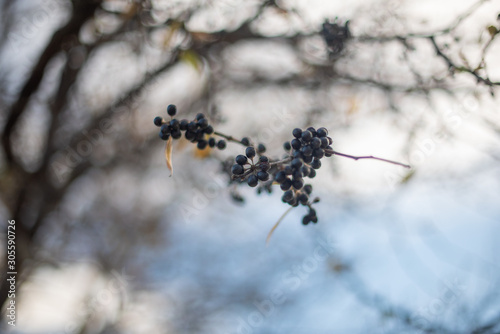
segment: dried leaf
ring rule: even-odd
[[[487,29],[489,33],[492,38],[498,33],[499,33],[499,31],[495,26],[491,25],[487,27]]]
[[[172,146],[173,142],[172,137],[168,137],[170,138],[167,141],[165,151],[165,155],[167,167],[170,171],[171,172],[170,177],[173,175],[172,156]]]
[[[270,239],[272,235],[272,234],[276,228],[277,228],[280,223],[284,218],[290,211],[294,207],[290,207],[279,219],[272,228],[268,234],[266,240],[266,245],[268,245]]]

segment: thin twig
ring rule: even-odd
[[[277,228],[280,223],[285,217],[294,207],[293,206],[289,208],[285,211],[285,212],[279,219],[272,228],[268,234],[266,240],[266,246],[267,246],[272,235],[272,234],[276,228]]]
[[[330,150],[326,149],[325,152],[332,154],[349,158],[356,160],[365,159],[372,159],[381,161],[401,166],[407,168],[411,168],[411,166],[409,165],[394,161],[377,157],[371,156],[354,156],[346,154],[341,153],[333,150]]]

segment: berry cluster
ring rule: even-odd
[[[316,170],[321,167],[321,159],[324,157],[330,157],[332,149],[331,145],[333,141],[328,135],[328,130],[323,127],[317,129],[310,127],[305,130],[296,127],[292,132],[294,139],[289,142],[285,142],[283,146],[288,153],[290,163],[286,165],[279,171],[275,174],[275,180],[283,191],[282,201],[293,206],[304,205],[309,207],[309,213],[303,217],[302,223],[307,226],[310,222],[317,223],[316,211],[310,205],[319,200],[316,199],[311,202],[309,198],[312,191],[312,185],[304,185],[304,178],[314,178],[316,175]]]
[[[259,181],[268,181],[270,178],[269,171],[271,167],[268,156],[262,155],[266,149],[263,144],[258,144],[257,150],[252,146],[248,146],[245,151],[245,155],[237,155],[235,159],[236,163],[232,166],[231,171],[234,179],[246,180],[248,185],[251,187],[256,187]],[[258,154],[258,158],[255,156]]]
[[[302,221],[304,225],[317,222],[316,211],[310,206],[318,200],[309,201],[313,186],[304,184],[304,177],[315,178],[316,170],[321,167],[321,158],[331,156],[331,149],[332,140],[329,136],[326,128],[317,129],[310,127],[305,130],[295,128],[292,133],[295,138],[291,141],[284,143],[284,149],[288,152],[284,160],[271,162],[267,156],[261,155],[265,150],[265,146],[260,143],[256,151],[254,147],[250,146],[246,148],[245,155],[238,155],[231,169],[232,177],[241,181],[246,181],[249,186],[256,187],[260,181],[265,182],[259,190],[266,189],[269,193],[273,182],[279,184],[283,192],[282,201],[294,207],[300,205],[309,206],[309,213],[303,217]],[[247,138],[243,138],[242,144],[250,143]],[[272,182],[267,182],[270,177],[272,173]],[[260,158],[254,160],[257,152]]]
[[[214,128],[209,123],[209,122],[203,113],[197,114],[195,119],[191,121],[184,119],[180,120],[173,118],[177,112],[176,106],[171,104],[167,108],[168,115],[171,116],[171,120],[169,121],[159,116],[155,117],[154,124],[160,128],[159,137],[163,140],[168,140],[169,138],[178,139],[182,138],[182,131],[185,131],[184,135],[187,140],[197,144],[198,149],[202,150],[208,146],[212,148],[216,147],[221,150],[226,149],[226,141],[223,139],[217,141],[214,137],[206,138],[214,133]]]

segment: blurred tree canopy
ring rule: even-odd
[[[167,247],[160,241],[161,219],[168,205],[173,205],[175,193],[159,199],[148,187],[166,175],[159,172],[164,166],[160,143],[152,123],[153,116],[162,113],[168,103],[175,103],[187,116],[202,111],[229,133],[236,136],[248,135],[265,140],[258,126],[253,126],[254,117],[279,117],[283,119],[283,139],[295,127],[324,122],[332,124],[331,132],[347,130],[368,105],[401,128],[403,145],[398,152],[410,160],[423,122],[431,119],[444,134],[452,124],[445,114],[439,113],[438,97],[462,103],[494,105],[500,82],[498,65],[500,23],[492,1],[462,2],[437,25],[434,16],[426,24],[405,15],[403,1],[360,2],[351,4],[350,16],[336,17],[323,2],[291,1],[188,0],[184,1],[55,0],[25,1],[3,0],[1,4],[0,51],[0,119],[2,151],[0,169],[2,216],[16,220],[18,284],[22,285],[39,266],[52,266],[82,258],[93,258],[107,273],[124,267],[141,268],[144,260],[136,254],[144,247]],[[478,120],[492,133],[500,131],[498,110],[483,111]],[[471,333],[493,333],[498,316],[492,322],[478,323]],[[403,310],[399,313],[388,308],[384,312],[398,313],[408,329],[418,327]],[[473,17],[483,10],[492,16],[480,26]],[[181,174],[191,159],[174,156]],[[2,304],[7,300],[8,283],[3,278],[0,293]],[[449,332],[431,325],[425,324],[421,332]],[[185,177],[183,182],[194,187],[199,186],[200,179]],[[400,174],[395,183],[410,178],[413,174]],[[228,157],[215,154],[210,159],[220,161]],[[280,108],[292,110],[289,118]],[[415,112],[416,105],[425,112]]]

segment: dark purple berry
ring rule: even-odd
[[[207,119],[206,118],[202,118],[198,120],[197,125],[202,129],[206,129],[209,125],[209,123]]]
[[[254,187],[257,186],[258,182],[258,179],[256,175],[252,174],[248,177],[247,182],[250,187]]]
[[[303,163],[301,159],[297,158],[296,158],[292,160],[291,163],[292,168],[297,169],[301,167]]]
[[[326,137],[328,134],[328,130],[326,128],[322,127],[317,130],[317,136],[320,137]]]
[[[208,143],[209,147],[213,148],[214,146],[215,148],[216,142],[215,138],[211,137],[210,137],[208,141]]]
[[[191,141],[195,138],[196,134],[195,132],[192,132],[188,130],[188,131],[185,132],[185,138],[190,141]]]
[[[305,163],[311,163],[313,159],[313,158],[312,154],[311,156],[304,157],[303,160]]]
[[[262,181],[267,181],[269,178],[269,174],[267,172],[263,171],[259,171],[257,174],[257,178]]]
[[[282,200],[286,202],[287,202],[293,199],[294,197],[294,192],[292,190],[289,190],[285,191],[282,197]]]
[[[259,158],[259,162],[264,163],[268,163],[269,161],[268,157],[263,155],[264,156],[260,156]]]
[[[187,130],[189,122],[188,120],[184,119],[182,120],[181,120],[179,124],[180,130]]]
[[[171,134],[173,139],[180,139],[182,135],[182,131],[181,133],[180,129],[175,129],[173,130],[172,130]]]
[[[313,137],[312,133],[308,130],[302,132],[301,138],[304,142],[308,143]]]
[[[284,171],[286,175],[292,175],[293,171],[292,167],[289,165],[288,165],[284,167],[283,171]]]
[[[198,113],[196,116],[196,120],[198,120],[198,121],[205,118],[205,115],[202,113]]]
[[[288,190],[290,189],[292,185],[292,181],[291,180],[287,178],[287,179],[280,184],[280,188],[284,191]]]
[[[246,156],[242,155],[237,155],[235,159],[236,163],[242,165],[246,164],[248,160]]]
[[[312,192],[312,186],[310,184],[306,184],[303,188],[303,190],[306,194],[310,195]]]
[[[217,143],[217,148],[221,150],[224,150],[226,147],[226,141],[224,140],[219,140]]]
[[[172,129],[173,130],[180,129],[180,124],[178,120],[176,119],[172,119],[170,122],[170,126]]]
[[[300,138],[302,134],[302,130],[299,128],[295,128],[292,132],[293,136],[296,138]]]
[[[214,131],[213,127],[210,125],[209,125],[204,129],[204,133],[209,134],[209,135],[213,133]]]
[[[240,175],[244,173],[244,169],[242,165],[238,164],[235,164],[233,165],[231,170],[232,174],[236,175]]]
[[[291,142],[291,147],[296,150],[300,149],[301,145],[302,145],[300,141],[301,140],[295,139],[294,138]]]
[[[187,126],[187,130],[190,131],[194,131],[192,132],[196,131],[197,127],[197,124],[193,121],[191,122],[189,122]]]
[[[315,149],[314,149],[313,153],[313,157],[319,159],[321,159],[324,155],[325,153],[323,149],[319,148]]]
[[[264,144],[260,143],[261,144],[258,144],[257,148],[257,152],[260,154],[265,152],[266,150],[266,148]]]
[[[297,198],[298,201],[303,205],[304,205],[308,202],[308,198],[307,194],[303,193],[301,193]]]
[[[303,146],[301,149],[302,154],[305,156],[311,156],[313,152],[313,148],[312,147],[308,145],[309,146]],[[318,138],[313,138],[316,139]]]
[[[311,140],[311,147],[314,149],[321,147],[321,139],[316,137]]]
[[[314,178],[316,176],[316,172],[315,170],[311,168],[308,176],[310,178]]]
[[[284,143],[283,146],[284,150],[287,151],[291,150],[292,147],[291,146],[290,141],[289,143],[288,141]]]
[[[175,105],[171,104],[167,106],[167,111],[168,115],[172,116],[176,116],[175,115],[177,111],[177,109]]]
[[[320,160],[315,158],[312,162],[311,165],[311,167],[315,169],[319,169],[321,166],[321,162]]]
[[[164,133],[160,131],[159,133],[159,137],[163,140],[168,140],[168,139],[170,136],[170,134],[166,133]]]
[[[159,127],[161,126],[163,122],[163,118],[159,116],[158,116],[154,118],[154,124]]]
[[[198,149],[202,150],[206,148],[208,144],[206,140],[200,140],[199,142],[198,140],[197,147]]]
[[[321,142],[321,148],[323,148],[323,149],[328,147],[329,146],[329,142],[327,138],[326,137],[322,137],[320,138]]]
[[[279,171],[276,175],[274,180],[278,183],[280,184],[284,182],[287,178],[285,172],[283,171]]]
[[[304,182],[302,178],[297,178],[299,179],[294,179],[292,182],[292,186],[296,189],[298,190],[302,188],[304,184]]]
[[[247,157],[251,159],[256,156],[256,152],[254,148],[255,147],[247,147],[245,152]]]
[[[241,140],[241,144],[247,146],[251,145],[250,144],[250,142],[249,138],[245,137],[244,136]]]

